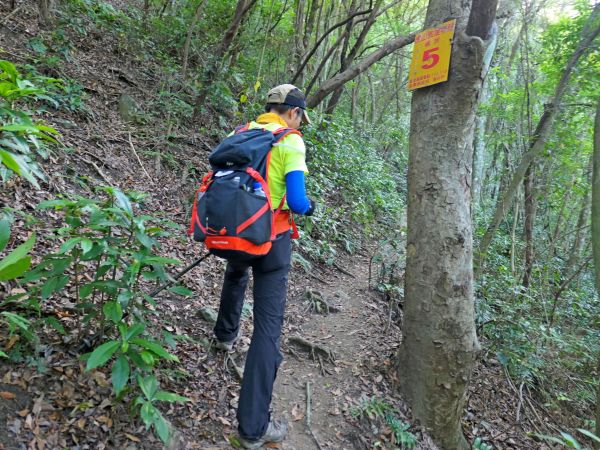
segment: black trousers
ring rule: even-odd
[[[287,232],[277,236],[269,253],[249,263],[228,262],[225,273],[218,317],[214,330],[217,338],[221,341],[231,341],[238,335],[244,298],[249,275],[248,270],[252,266],[254,281],[253,295],[254,299],[253,315],[254,319],[254,329],[249,350],[247,355],[237,414],[240,435],[247,439],[258,439],[264,435],[270,419],[270,409],[273,387],[278,368],[283,358],[280,349],[280,339],[285,307],[288,276],[291,260],[291,234]]]

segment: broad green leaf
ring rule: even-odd
[[[123,308],[127,308],[128,305],[133,295],[134,294],[130,291],[127,290],[123,291],[118,295],[117,300]]]
[[[4,352],[0,350],[0,357],[10,358],[9,357],[9,356]]]
[[[11,324],[25,332],[29,331],[29,327],[30,321],[25,318],[15,313],[5,311],[5,312],[0,313],[1,317],[2,316]]]
[[[27,240],[27,241],[19,246],[14,250],[6,257],[0,261],[0,273],[7,267],[16,263],[22,259],[27,256],[27,254],[32,248],[35,242],[36,236],[34,232]]]
[[[146,339],[137,338],[135,339],[130,339],[130,342],[151,351],[156,354],[156,355],[165,359],[175,361],[180,361],[176,356],[169,353],[161,346],[157,343],[146,340]]]
[[[176,294],[184,296],[190,296],[194,294],[194,291],[180,285],[176,285],[169,288],[169,292],[170,291]]]
[[[571,435],[568,433],[564,432],[560,432],[560,433],[565,441],[569,447],[575,448],[577,450],[581,450],[581,447],[577,440]]]
[[[10,223],[7,219],[3,219],[1,220],[0,221],[0,252],[2,252],[6,246],[8,242],[10,235]]]
[[[63,326],[57,318],[50,316],[52,317],[47,317],[44,321],[51,326],[60,333],[64,335],[66,334],[66,332]]]
[[[86,370],[87,371],[94,369],[105,364],[119,347],[121,342],[115,341],[110,341],[103,344],[94,350],[87,361]]]
[[[144,422],[147,430],[148,430],[154,421],[156,410],[150,401],[145,401],[140,410],[140,416]]]
[[[59,250],[59,253],[66,253],[68,252],[85,238],[80,237],[76,237],[68,240],[62,244]]]
[[[145,247],[151,250],[155,242],[151,237],[146,234],[142,232],[137,232],[136,235],[137,240]]]
[[[600,443],[600,437],[595,435],[595,434],[587,430],[578,428],[577,430],[581,433],[593,440],[599,443]]]
[[[143,371],[147,371],[152,369],[152,367],[147,365],[143,360],[140,355],[140,353],[136,350],[129,349],[127,353],[131,361],[135,366]]]
[[[166,444],[169,438],[170,431],[170,427],[160,412],[160,411],[156,410],[157,416],[154,421],[154,426],[162,442]]]
[[[155,396],[154,399],[159,401],[176,402],[186,402],[191,400],[187,398],[179,395],[178,394],[166,391],[158,391]]]
[[[33,185],[39,189],[39,185],[32,174],[28,163],[22,156],[0,149],[0,161],[7,167],[19,175],[23,177]]]
[[[103,308],[103,312],[106,318],[110,320],[116,324],[120,322],[123,316],[122,308],[120,303],[116,301],[109,301],[104,304]]]
[[[114,189],[114,195],[120,208],[129,214],[130,216],[133,215],[132,207],[131,203],[129,199],[123,192],[118,189]]]
[[[130,368],[129,363],[125,355],[120,355],[113,364],[112,371],[112,382],[116,395],[119,395],[125,387],[128,381],[130,373]]]
[[[81,248],[84,254],[88,253],[92,248],[93,246],[93,242],[89,239],[83,239],[80,243]]]
[[[140,355],[142,359],[147,365],[152,366],[154,365],[155,361],[155,357],[153,353],[149,351],[145,350],[143,350],[140,354]]]
[[[53,293],[56,288],[58,283],[58,279],[53,277],[47,280],[42,287],[41,292],[41,297],[42,299],[46,299]]]
[[[0,60],[0,70],[8,75],[10,80],[14,82],[19,76],[19,74],[15,66],[15,65],[8,61],[4,60]]]
[[[154,375],[150,375],[143,377],[139,375],[137,377],[138,383],[142,391],[148,400],[153,400],[156,393],[158,389],[158,383],[156,378]]]
[[[17,278],[27,271],[31,264],[31,257],[27,256],[26,257],[9,266],[5,267],[0,270],[0,281],[4,281],[13,280]]]
[[[145,329],[145,325],[141,323],[137,323],[133,325],[127,330],[124,337],[126,341],[129,341],[142,333]]]
[[[29,132],[34,133],[38,132],[38,131],[37,127],[33,125],[23,124],[8,124],[10,125],[6,125],[0,126],[0,131],[19,132]]]
[[[150,257],[146,257],[141,261],[145,264],[181,264],[181,261],[177,259],[155,256],[148,256]]]
[[[59,209],[68,206],[73,205],[73,202],[69,200],[53,199],[55,200],[49,200],[40,202],[36,207],[36,209],[40,209],[53,208]]]

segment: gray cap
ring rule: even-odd
[[[303,116],[302,121],[307,124],[311,123],[306,111],[306,102],[304,94],[299,88],[291,84],[282,84],[271,89],[267,95],[267,103],[276,104],[283,104],[294,107],[300,107],[303,111]]]

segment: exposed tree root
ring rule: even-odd
[[[309,349],[313,360],[317,360],[317,353],[319,353],[327,358],[331,363],[335,363],[335,356],[332,350],[328,348],[315,343],[309,341],[298,335],[288,337],[288,342],[295,343],[308,349]]]
[[[239,382],[242,382],[243,378],[243,367],[241,367],[237,364],[232,355],[233,354],[227,353],[225,357],[225,366],[226,370],[230,370],[230,364],[233,369],[237,378],[238,378]]]
[[[304,312],[310,312],[322,314],[336,313],[341,311],[340,308],[334,305],[330,305],[326,300],[321,292],[311,289],[307,289],[305,295],[307,299],[307,306]]]
[[[349,276],[353,278],[356,278],[356,276],[346,270],[338,265],[339,264],[333,263],[333,267],[344,274]]]

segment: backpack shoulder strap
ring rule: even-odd
[[[248,130],[250,126],[250,123],[246,123],[245,125],[240,125],[235,128],[234,132],[235,134]]]
[[[302,137],[302,133],[298,130],[286,127],[282,127],[282,128],[277,129],[272,132],[275,138],[275,143],[279,142],[287,136],[291,134],[296,134],[301,137]]]

